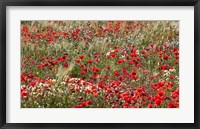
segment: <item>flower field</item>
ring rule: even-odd
[[[24,108],[179,108],[179,21],[21,21],[21,107]]]

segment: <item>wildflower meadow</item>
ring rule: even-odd
[[[179,108],[179,21],[21,21],[21,101],[21,108]]]

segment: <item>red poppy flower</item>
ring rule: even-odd
[[[159,91],[158,94],[160,97],[164,95],[164,92],[163,91]]]
[[[129,64],[129,65],[133,65],[134,63],[134,61],[130,61]]]
[[[154,46],[154,44],[150,44],[150,47],[153,48]]]
[[[142,54],[144,54],[145,56],[146,52],[145,50],[144,50],[142,50]]]
[[[38,67],[39,68],[43,68],[45,66],[42,64],[38,64],[37,68]]]
[[[53,41],[53,38],[47,38],[49,39],[46,41],[51,42]]]
[[[167,60],[168,58],[168,56],[164,56],[163,59]]]
[[[111,56],[111,57],[116,58],[116,54],[112,53]]]
[[[137,88],[138,93],[139,92],[142,92],[143,90],[143,88]]]
[[[119,59],[117,63],[120,64],[124,63],[124,60],[122,58],[120,61]]]
[[[88,69],[87,68],[83,68],[83,71],[87,71]]]
[[[77,59],[76,62],[79,63],[82,61],[79,59]]]
[[[84,58],[84,55],[82,55],[78,57],[80,57],[80,59],[82,59]]]
[[[27,77],[23,75],[21,75],[21,79],[22,83],[23,81],[27,81]]]
[[[156,99],[154,102],[156,105],[160,105],[162,102],[160,99]]]
[[[33,78],[35,76],[31,73],[29,73],[28,76],[29,78]]]
[[[151,97],[151,100],[154,101],[156,100],[156,97]]]
[[[174,102],[171,102],[168,104],[168,108],[175,108]]]
[[[85,74],[85,71],[81,71],[80,74],[83,75]]]
[[[125,73],[127,72],[127,69],[126,68],[122,68],[122,72]]]
[[[95,98],[96,97],[98,96],[98,92],[94,92],[93,94]]]
[[[87,102],[83,102],[80,104],[84,107],[88,106],[88,103]]]
[[[90,105],[94,102],[91,100],[90,100],[88,101],[88,105]]]
[[[123,78],[123,76],[119,76],[118,79],[121,81]]]
[[[153,106],[154,105],[150,104],[149,103],[148,108],[152,108]]]
[[[137,76],[135,75],[134,74],[132,78],[135,82],[137,80]]]
[[[105,67],[108,69],[110,69],[110,66]]]
[[[116,76],[119,74],[118,71],[119,70],[115,70],[113,74]]]
[[[92,63],[93,62],[90,58],[90,60],[88,60],[88,63]]]
[[[44,61],[46,59],[43,57],[41,57],[40,60]]]
[[[76,105],[76,108],[82,108],[82,105]]]
[[[28,92],[26,91],[22,91],[21,94],[22,97],[24,98],[28,96]]]
[[[174,91],[171,95],[174,99],[178,97],[179,95],[175,92]]]
[[[37,81],[32,81],[31,83],[30,81],[30,86],[35,86],[36,82]]]
[[[64,63],[64,67],[68,67],[68,63]]]

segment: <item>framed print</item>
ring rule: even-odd
[[[172,1],[168,0],[159,1],[155,0],[136,0],[114,1],[110,0],[106,1],[99,0],[95,1],[86,0],[82,1],[77,0],[73,1],[67,0],[51,0],[47,1],[43,0],[5,0],[1,2],[1,27],[0,31],[1,41],[1,69],[0,90],[1,128],[42,128],[138,128],[144,129],[152,127],[165,129],[177,128],[196,129],[200,128],[199,111],[199,58],[199,12],[200,4],[198,0],[176,0]]]

